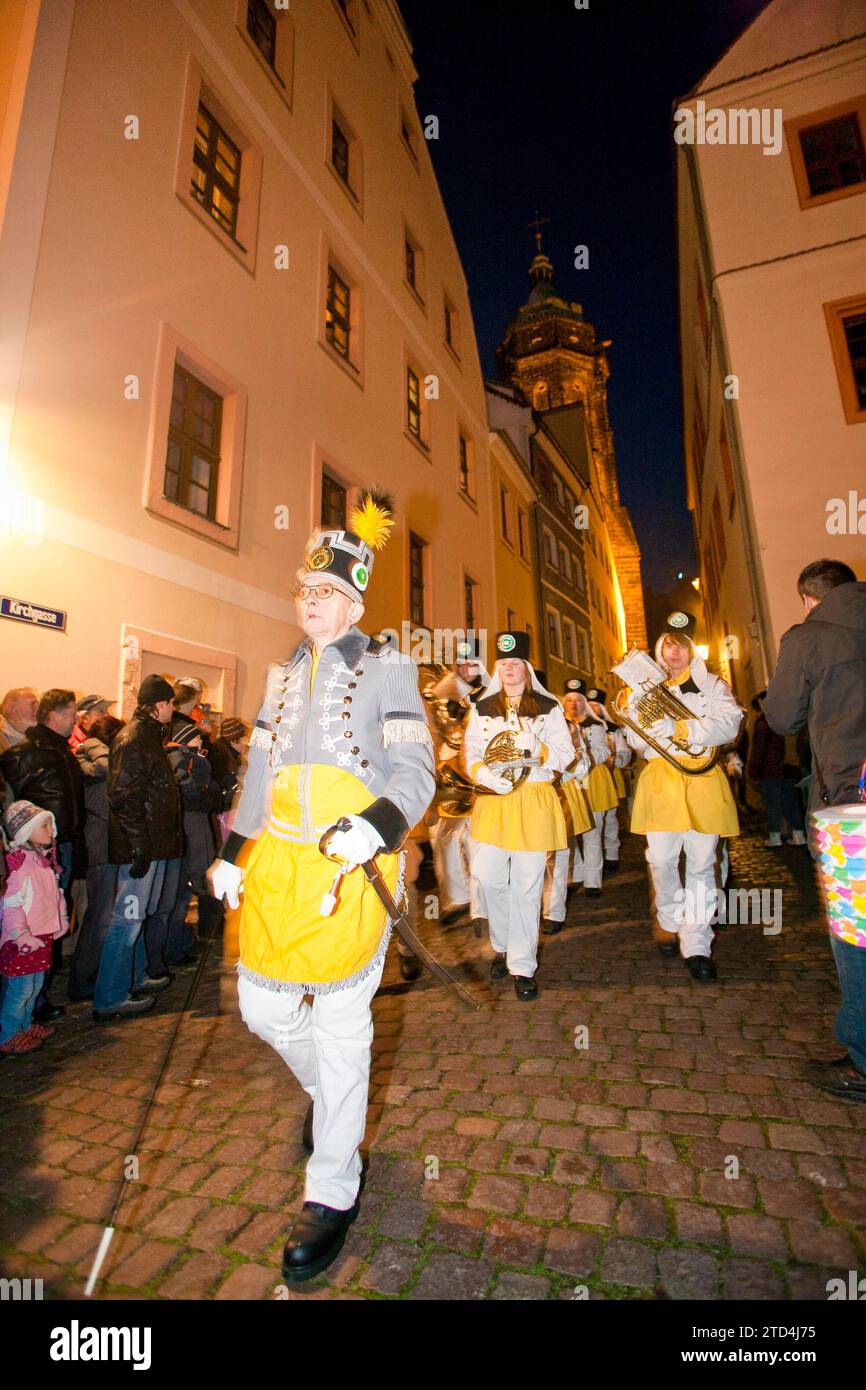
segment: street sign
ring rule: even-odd
[[[65,632],[67,615],[66,611],[50,608],[28,601],[0,595],[0,617]]]

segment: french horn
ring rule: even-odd
[[[609,707],[613,721],[630,729],[684,775],[693,776],[709,771],[719,759],[722,748],[692,744],[686,739],[672,737],[669,741],[675,752],[664,746],[648,733],[648,727],[666,715],[676,721],[692,719],[695,713],[667,686],[665,673],[652,658],[635,646],[630,649],[611,670],[611,674],[617,675],[635,692],[640,692],[631,715],[628,711],[629,689],[620,688]]]

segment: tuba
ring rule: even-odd
[[[665,672],[648,654],[633,646],[610,671],[639,693],[634,712],[637,722],[627,712],[628,690],[622,687],[611,702],[610,713],[616,723],[630,728],[651,747],[686,776],[698,775],[710,770],[717,763],[722,748],[691,744],[685,739],[671,738],[669,742],[675,752],[650,736],[646,729],[657,720],[667,715],[677,721],[692,718],[693,713],[666,683]]]

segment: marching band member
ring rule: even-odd
[[[606,725],[608,744],[613,754],[613,763],[610,769],[619,802],[627,799],[628,792],[623,770],[632,760],[632,752],[621,728],[612,720],[606,707],[607,693],[601,688],[592,688],[586,692],[590,711]],[[603,818],[603,867],[606,874],[612,875],[619,871],[620,841],[620,829],[617,805],[606,811]]]
[[[647,759],[635,792],[631,831],[647,837],[646,857],[651,876],[659,929],[670,936],[659,944],[662,955],[675,956],[679,949],[693,977],[702,983],[714,980],[718,974],[710,957],[713,937],[712,920],[716,910],[715,862],[718,837],[739,834],[737,812],[727,777],[719,763],[698,775],[683,774],[629,727],[625,732],[630,746]],[[668,742],[673,736],[703,748],[720,747],[735,740],[743,713],[726,681],[708,672],[691,639],[696,621],[692,615],[674,611],[655,645],[655,661],[670,673],[666,683],[694,715],[680,722],[667,715],[648,726],[646,732],[677,758],[677,748]],[[633,709],[641,692],[630,692],[627,709],[633,721],[638,722]],[[685,884],[680,878],[680,855],[685,849]]]
[[[586,897],[595,898],[601,896],[603,872],[603,828],[605,814],[617,807],[617,793],[611,769],[614,760],[603,719],[591,711],[587,698],[587,684],[580,678],[575,677],[568,682],[569,692],[564,699],[572,717],[577,720],[589,746],[591,765],[588,775],[582,785],[586,792],[591,818],[591,826],[580,838],[574,853],[574,878],[577,883],[583,882]]]
[[[298,575],[299,616],[306,636],[288,661],[271,669],[265,699],[250,742],[249,765],[232,830],[211,872],[214,893],[235,908],[244,889],[244,906],[240,925],[239,1002],[245,1024],[279,1053],[311,1099],[302,1136],[309,1152],[304,1205],[285,1246],[282,1275],[291,1282],[309,1279],[333,1262],[357,1213],[362,1164],[358,1150],[365,1127],[372,1034],[371,1003],[381,977],[390,931],[386,913],[368,879],[356,867],[374,857],[392,895],[400,890],[402,841],[423,815],[434,791],[432,746],[412,660],[358,630],[376,549],[387,539],[388,514],[370,495],[350,518],[351,530],[318,533]],[[321,835],[344,817],[351,827],[333,832],[329,847],[350,869],[335,890],[335,865],[318,850]],[[235,863],[240,848],[257,836],[245,871]],[[323,916],[332,889],[338,898],[335,909]]]
[[[470,832],[476,844],[475,869],[483,890],[494,956],[490,977],[497,979],[511,973],[519,1000],[534,1000],[538,993],[536,978],[539,919],[547,851],[566,849],[568,838],[564,816],[552,784],[555,773],[564,771],[574,759],[572,740],[559,702],[540,684],[529,661],[529,637],[525,631],[500,632],[496,639],[496,664],[492,680],[470,714],[464,744],[466,767],[475,782],[497,795],[478,795],[472,814]],[[484,762],[485,754],[493,738],[508,731],[527,758],[538,761],[516,790],[505,776]]]
[[[565,681],[563,708],[573,745],[574,761],[559,777],[559,789],[565,808],[569,842],[565,849],[552,852],[548,857],[545,873],[542,932],[546,935],[559,934],[565,920],[569,891],[573,886],[571,874],[575,858],[581,863],[579,839],[584,833],[593,829],[594,825],[585,788],[592,761],[589,745],[579,722],[574,695],[584,684],[578,677]]]
[[[468,908],[471,919],[478,920],[485,916],[477,879],[472,870],[474,845],[469,834],[470,807],[462,810],[439,811],[437,820],[431,829],[430,836],[435,872],[441,900],[440,922],[444,925],[454,923]],[[436,700],[446,700],[451,729],[448,740],[443,736],[436,751],[437,766],[442,762],[453,761],[460,765],[463,757],[462,743],[456,747],[454,731],[462,721],[464,735],[471,708],[491,680],[481,658],[477,639],[467,638],[456,643],[454,669],[441,678],[430,692]]]

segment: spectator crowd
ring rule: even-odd
[[[248,727],[238,718],[224,717],[217,733],[202,698],[205,689],[197,677],[183,677],[173,683],[153,674],[140,685],[135,709],[127,723],[109,712],[113,702],[95,693],[77,699],[74,690],[55,688],[40,694],[27,686],[9,690],[0,704],[0,791],[4,823],[0,839],[0,888],[3,906],[0,937],[0,1055],[15,1056],[41,1049],[66,1009],[48,993],[62,963],[62,938],[75,927],[68,990],[71,1001],[92,1000],[97,1023],[141,1016],[154,1008],[157,994],[171,985],[174,970],[194,965],[200,948],[187,920],[195,896],[199,937],[208,938],[219,924],[224,906],[209,894],[206,872],[230,826],[232,805],[239,786]]]

